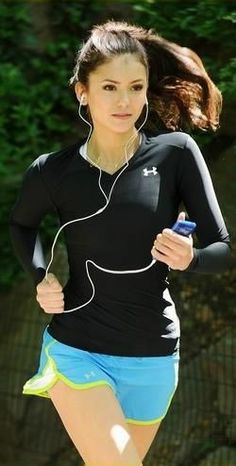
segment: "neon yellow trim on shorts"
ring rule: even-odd
[[[49,353],[49,348],[57,341],[51,341],[45,349],[45,352],[48,358],[48,361],[45,366],[42,372],[42,375],[38,375],[38,374],[34,376],[26,382],[23,388],[23,394],[28,395],[35,395],[43,397],[50,398],[48,391],[56,382],[58,380],[60,380],[70,387],[74,389],[84,389],[102,385],[106,385],[110,386],[113,391],[113,388],[111,384],[105,380],[100,380],[96,382],[91,382],[79,384],[72,382],[57,370],[56,364],[54,360]],[[44,378],[50,380],[39,388],[37,388],[38,383]],[[34,384],[36,386],[34,389]]]
[[[126,422],[131,424],[144,425],[150,425],[158,423],[160,423],[164,417],[163,415],[162,417],[149,421],[142,421],[126,418]]]
[[[167,407],[164,414],[160,417],[149,421],[137,420],[129,418],[126,418],[126,422],[131,424],[144,425],[150,425],[152,424],[159,423],[163,420],[167,413],[171,403],[173,397],[176,390],[175,388],[174,390],[170,396],[169,399],[167,406]]]

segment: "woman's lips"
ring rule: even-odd
[[[133,115],[129,114],[112,114],[113,117],[121,119],[127,119],[131,117]]]

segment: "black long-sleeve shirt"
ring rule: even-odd
[[[190,219],[197,223],[196,234],[200,247],[194,249],[194,259],[187,270],[202,273],[220,272],[228,267],[230,260],[229,236],[220,211],[206,164],[196,142],[183,132],[161,132],[155,136],[149,136],[143,132],[141,145],[130,160],[128,166],[117,181],[108,206],[103,212],[87,220],[73,223],[63,228],[69,264],[69,278],[64,288],[65,309],[71,309],[88,301],[92,292],[85,268],[85,259],[91,259],[97,264],[108,269],[125,270],[144,268],[152,261],[151,250],[155,237],[163,228],[171,227],[176,220],[180,203],[184,204]],[[48,329],[50,334],[63,343],[89,351],[130,356],[151,356],[172,354],[179,345],[179,323],[174,304],[169,294],[167,277],[168,267],[158,261],[144,273],[121,275],[114,275],[103,272],[90,264],[89,271],[96,289],[95,298],[86,306],[71,313],[54,314]],[[51,211],[58,216],[60,224],[89,215],[103,207],[106,201],[98,185],[99,169],[84,159],[80,153],[81,142],[55,152],[39,156],[26,171],[18,198],[10,216],[11,237],[17,255],[23,266],[31,275],[36,285],[43,279],[46,267],[39,235],[39,226],[45,215]],[[101,184],[107,196],[121,168],[113,176],[102,171]]]

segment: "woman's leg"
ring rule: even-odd
[[[133,424],[128,424],[131,435],[131,437],[135,445],[139,455],[139,456],[142,462],[143,461],[149,450],[152,444],[160,426],[161,422],[150,425],[139,425],[132,423]]]
[[[137,450],[132,440],[129,428],[127,424],[122,410],[112,390],[109,386],[105,385],[84,389],[75,389],[71,388],[61,381],[58,381],[49,391],[53,403],[60,416],[63,423],[76,448],[85,462],[86,466],[142,466]]]

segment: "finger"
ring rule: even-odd
[[[173,248],[171,249],[166,245],[159,241],[155,241],[154,243],[154,247],[157,251],[163,253],[161,254],[169,255],[173,249]]]
[[[57,290],[62,290],[62,286],[61,285],[54,274],[50,273],[43,279],[43,281],[38,285],[50,286],[48,287]]]
[[[52,282],[47,282],[45,279],[45,286],[47,286],[49,290],[56,291],[62,291],[63,288],[62,287],[60,283],[56,280]]]
[[[41,308],[43,309],[45,313],[52,314],[59,314],[64,312],[64,309],[60,308],[55,309],[51,308],[47,308],[49,307],[45,308]]]
[[[45,308],[43,309],[47,308],[54,309],[60,308],[58,309],[64,308],[64,302],[53,303],[45,302],[40,301],[39,303],[40,307]]]
[[[152,256],[157,260],[166,264],[170,266],[170,264],[177,263],[179,260],[179,256],[176,256],[178,255],[171,253],[173,254],[164,254],[160,252],[154,247],[153,248],[151,252]]]
[[[45,280],[50,284],[57,280],[56,276],[52,273],[48,273],[45,277]]]
[[[62,305],[64,302],[64,297],[55,298],[51,299],[47,296],[42,297],[37,295],[36,298],[37,302],[40,304],[42,303],[48,305],[46,304],[50,305],[54,304],[58,305],[58,304]]]
[[[186,215],[184,211],[181,211],[178,215],[178,216],[177,220],[180,221],[184,221],[186,217]]]
[[[36,291],[39,293],[58,293],[63,292],[63,289],[59,282],[58,283],[50,284],[45,280],[38,285],[37,284]]]
[[[40,298],[38,302],[41,304],[39,305],[44,305],[45,307],[49,306],[56,307],[54,306],[59,306],[61,307],[64,303],[64,299],[60,299],[51,301],[47,299],[42,299]]]
[[[169,262],[168,256],[165,255],[155,250],[153,252],[152,250],[152,255],[157,261],[167,264],[165,265],[169,265],[170,261]]]
[[[184,236],[172,231],[171,229],[164,229],[162,232],[163,237],[163,241],[165,241],[165,244],[169,244],[170,246],[171,242],[173,242],[181,247],[186,247],[187,244],[191,243],[192,238]]]
[[[63,287],[61,286],[59,282],[49,283],[44,279],[40,284],[38,284],[36,288],[37,292],[45,292],[49,293],[54,292],[61,292],[63,291]]]
[[[183,237],[179,239],[179,238],[176,239],[171,233],[170,235],[167,233],[161,233],[163,234],[158,234],[156,239],[154,243],[155,246],[157,242],[158,246],[157,249],[159,249],[159,244],[160,244],[168,248],[172,251],[174,251],[178,253],[184,253],[186,249],[186,245],[190,244],[189,243],[188,239],[184,238]]]
[[[40,299],[47,299],[52,301],[55,300],[62,299],[64,298],[64,294],[61,292],[52,292],[46,291],[48,292],[42,292],[42,291],[37,293],[37,297]]]

